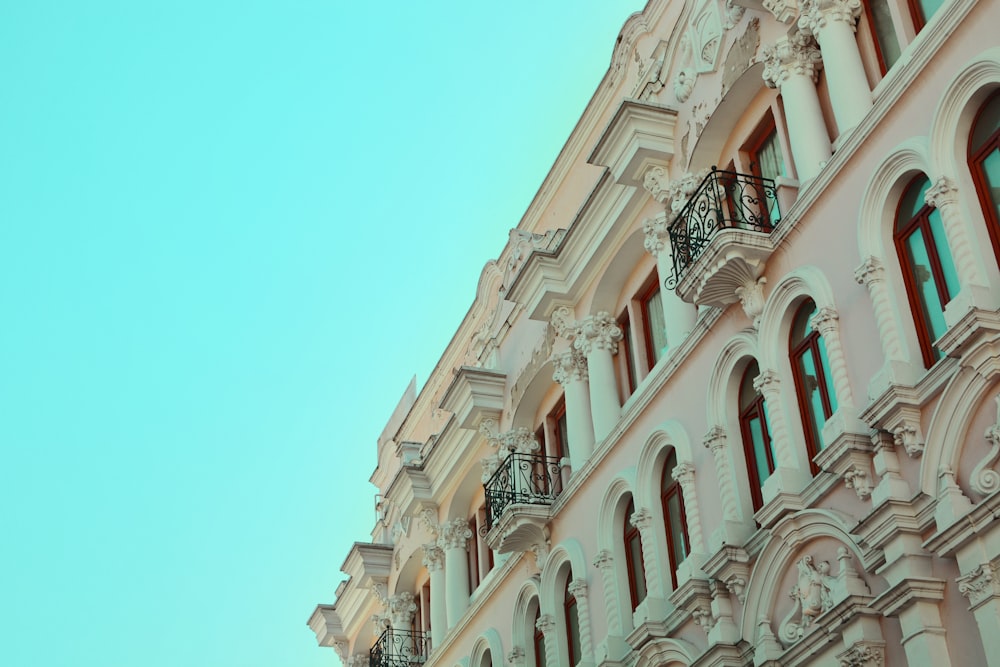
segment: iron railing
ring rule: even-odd
[[[668,229],[671,243],[673,258],[673,272],[665,281],[668,288],[673,289],[683,276],[688,267],[698,258],[715,234],[721,229],[733,228],[770,233],[780,221],[780,213],[776,193],[776,186],[774,180],[753,175],[719,170],[713,167],[712,171],[706,176]]]
[[[487,526],[491,529],[508,506],[517,503],[544,505],[551,504],[562,490],[562,467],[559,458],[513,452],[502,462],[497,470],[484,485],[485,493]]]
[[[369,667],[411,667],[424,663],[429,655],[429,637],[421,632],[398,630],[387,628],[370,650]]]

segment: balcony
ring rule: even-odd
[[[776,183],[770,179],[712,168],[668,229],[672,248],[673,272],[665,281],[668,288],[674,289],[683,300],[694,304],[724,307],[741,299],[744,291],[755,287],[764,270],[764,263],[774,249],[769,235],[781,222]]]
[[[370,650],[369,667],[409,667],[425,663],[430,652],[429,639],[424,633],[387,628]]]
[[[486,504],[486,515],[490,546],[501,553],[532,550],[547,543],[547,526],[549,518],[549,508],[562,490],[562,466],[559,459],[540,455],[512,452],[484,485]]]

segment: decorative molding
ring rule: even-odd
[[[763,288],[766,283],[766,278],[762,276],[754,280],[750,280],[740,287],[736,288],[736,294],[746,315],[750,320],[755,330],[759,328],[761,315],[764,308],[765,300]]]
[[[845,651],[837,655],[840,667],[882,667],[885,663],[885,642],[881,641],[863,640],[853,644]]]
[[[983,563],[970,572],[955,579],[960,593],[968,599],[972,608],[977,607],[989,599],[1000,594],[1000,579],[995,561]]]
[[[764,45],[761,50],[760,61],[764,63],[763,80],[768,87],[780,89],[784,82],[793,76],[807,76],[815,83],[822,65],[822,59],[819,48],[812,39],[801,33],[796,33],[791,36],[779,38],[773,45]]]
[[[589,378],[586,356],[582,351],[574,347],[562,352],[554,354],[551,358],[554,367],[553,380],[564,387],[573,382],[586,382]]]
[[[613,354],[617,352],[619,342],[623,337],[623,333],[613,317],[605,310],[580,320],[578,333],[574,341],[574,347],[588,356],[593,350],[600,350],[609,352]]]
[[[843,477],[846,487],[853,489],[861,500],[866,500],[870,498],[873,486],[872,479],[867,467],[855,462],[844,472]]]
[[[435,543],[422,544],[422,548],[424,553],[422,562],[429,572],[443,570],[444,566],[444,553],[442,548]]]
[[[924,439],[918,424],[911,421],[905,421],[892,430],[894,444],[898,447],[902,447],[911,458],[917,458],[922,455],[925,447]]]
[[[464,519],[459,518],[455,518],[440,525],[438,543],[441,548],[445,550],[458,549],[466,549],[468,539],[472,537],[472,531]]]
[[[856,32],[857,20],[861,13],[862,7],[860,0],[801,0],[800,13],[797,24],[800,30],[807,35],[817,35],[826,28],[829,23],[843,23],[849,25]]]
[[[992,468],[1000,457],[1000,394],[994,399],[997,404],[997,417],[996,422],[987,428],[984,433],[984,438],[990,446],[990,451],[974,468],[970,477],[970,485],[974,491],[983,495],[988,495],[1000,488],[1000,474]]]

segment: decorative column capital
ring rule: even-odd
[[[671,212],[676,213],[680,212],[697,190],[707,175],[711,172],[711,168],[705,168],[697,172],[687,172],[676,180],[672,181],[669,188],[671,197],[670,206]]]
[[[866,467],[856,462],[855,462],[844,472],[843,477],[846,487],[853,489],[861,500],[866,500],[870,498],[873,487],[871,477]]]
[[[989,599],[1000,594],[1000,580],[995,564],[987,562],[980,565],[970,572],[956,579],[959,588],[959,592],[969,600],[970,606],[975,607]]]
[[[588,586],[586,580],[582,579],[574,579],[567,588],[568,592],[579,601],[582,598],[586,597],[588,590]]]
[[[763,369],[760,373],[753,381],[753,386],[756,391],[764,395],[780,391],[780,378],[777,372],[772,369]]]
[[[881,260],[873,256],[868,256],[855,271],[855,279],[858,284],[863,284],[869,287],[874,283],[884,281],[885,270]]]
[[[651,527],[653,520],[651,512],[647,508],[643,507],[636,510],[629,519],[630,523],[639,530],[643,534]]]
[[[725,447],[726,441],[726,432],[721,426],[717,425],[711,428],[706,434],[703,439],[703,443],[706,448],[710,449],[713,453],[718,449]]]
[[[614,557],[610,550],[606,549],[601,549],[596,555],[593,561],[593,565],[598,569],[602,571],[609,570],[614,566]]]
[[[519,646],[514,646],[508,654],[507,657],[507,661],[511,664],[517,665],[518,664],[523,664],[525,656],[525,653],[523,648]]]
[[[567,306],[562,306],[554,311],[550,319],[550,323],[558,336],[571,340],[577,336],[579,332],[579,324],[575,318],[573,311]]]
[[[672,478],[683,486],[694,481],[695,466],[692,463],[685,461],[683,462],[679,462],[674,468],[671,474]]]
[[[541,614],[535,624],[536,629],[542,631],[544,635],[548,636],[555,631],[556,625],[556,620],[552,614]]]
[[[650,194],[654,199],[662,204],[666,204],[670,197],[669,184],[669,173],[663,166],[652,166],[646,172],[643,181],[643,186]]]
[[[623,337],[623,333],[613,317],[605,310],[585,318],[579,322],[580,329],[573,346],[588,356],[593,349],[607,351],[613,354],[617,351],[618,343]]]
[[[839,319],[839,315],[835,309],[830,307],[823,307],[814,314],[808,323],[810,328],[816,331],[821,335],[826,335],[835,330]]]
[[[388,611],[394,628],[408,628],[412,621],[417,608],[413,594],[405,591],[392,596],[388,600]]]
[[[574,347],[563,352],[552,355],[552,359],[554,367],[553,380],[565,387],[573,382],[585,382],[588,378],[587,360],[583,352]]]
[[[958,188],[954,181],[947,177],[939,177],[925,193],[925,203],[933,207],[938,209],[958,201]]]
[[[540,445],[532,432],[526,427],[518,427],[511,430],[497,434],[487,440],[490,445],[497,448],[499,457],[504,457],[508,454],[513,452],[529,454],[540,450]]]
[[[429,543],[422,546],[424,554],[422,562],[429,572],[433,572],[442,570],[444,566],[444,551],[435,543]]]
[[[656,258],[664,249],[669,238],[669,225],[666,215],[660,215],[653,218],[648,218],[643,221],[643,231],[645,235],[644,246],[645,250]]]
[[[438,543],[444,550],[459,549],[466,549],[468,539],[472,537],[472,531],[464,519],[457,518],[441,524],[439,532],[440,535]]]
[[[791,37],[781,37],[772,45],[766,45],[762,47],[760,61],[764,63],[763,79],[766,85],[771,88],[780,88],[791,76],[807,76],[815,83],[818,72],[822,65],[822,57],[819,49],[813,41],[801,33]]]
[[[857,20],[861,13],[862,8],[860,0],[802,0],[798,25],[803,34],[810,35],[816,35],[824,29],[831,23],[845,23],[855,31]]]

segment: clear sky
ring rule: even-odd
[[[319,649],[305,623],[316,603],[331,602],[350,543],[369,538],[374,519],[372,472],[376,439],[413,374],[422,385],[471,303],[482,266],[500,253],[608,66],[617,33],[641,0],[511,0],[501,3],[415,2],[349,3],[342,0],[9,0],[0,3],[0,633],[0,665],[7,667],[314,667],[339,664],[332,649]]]

